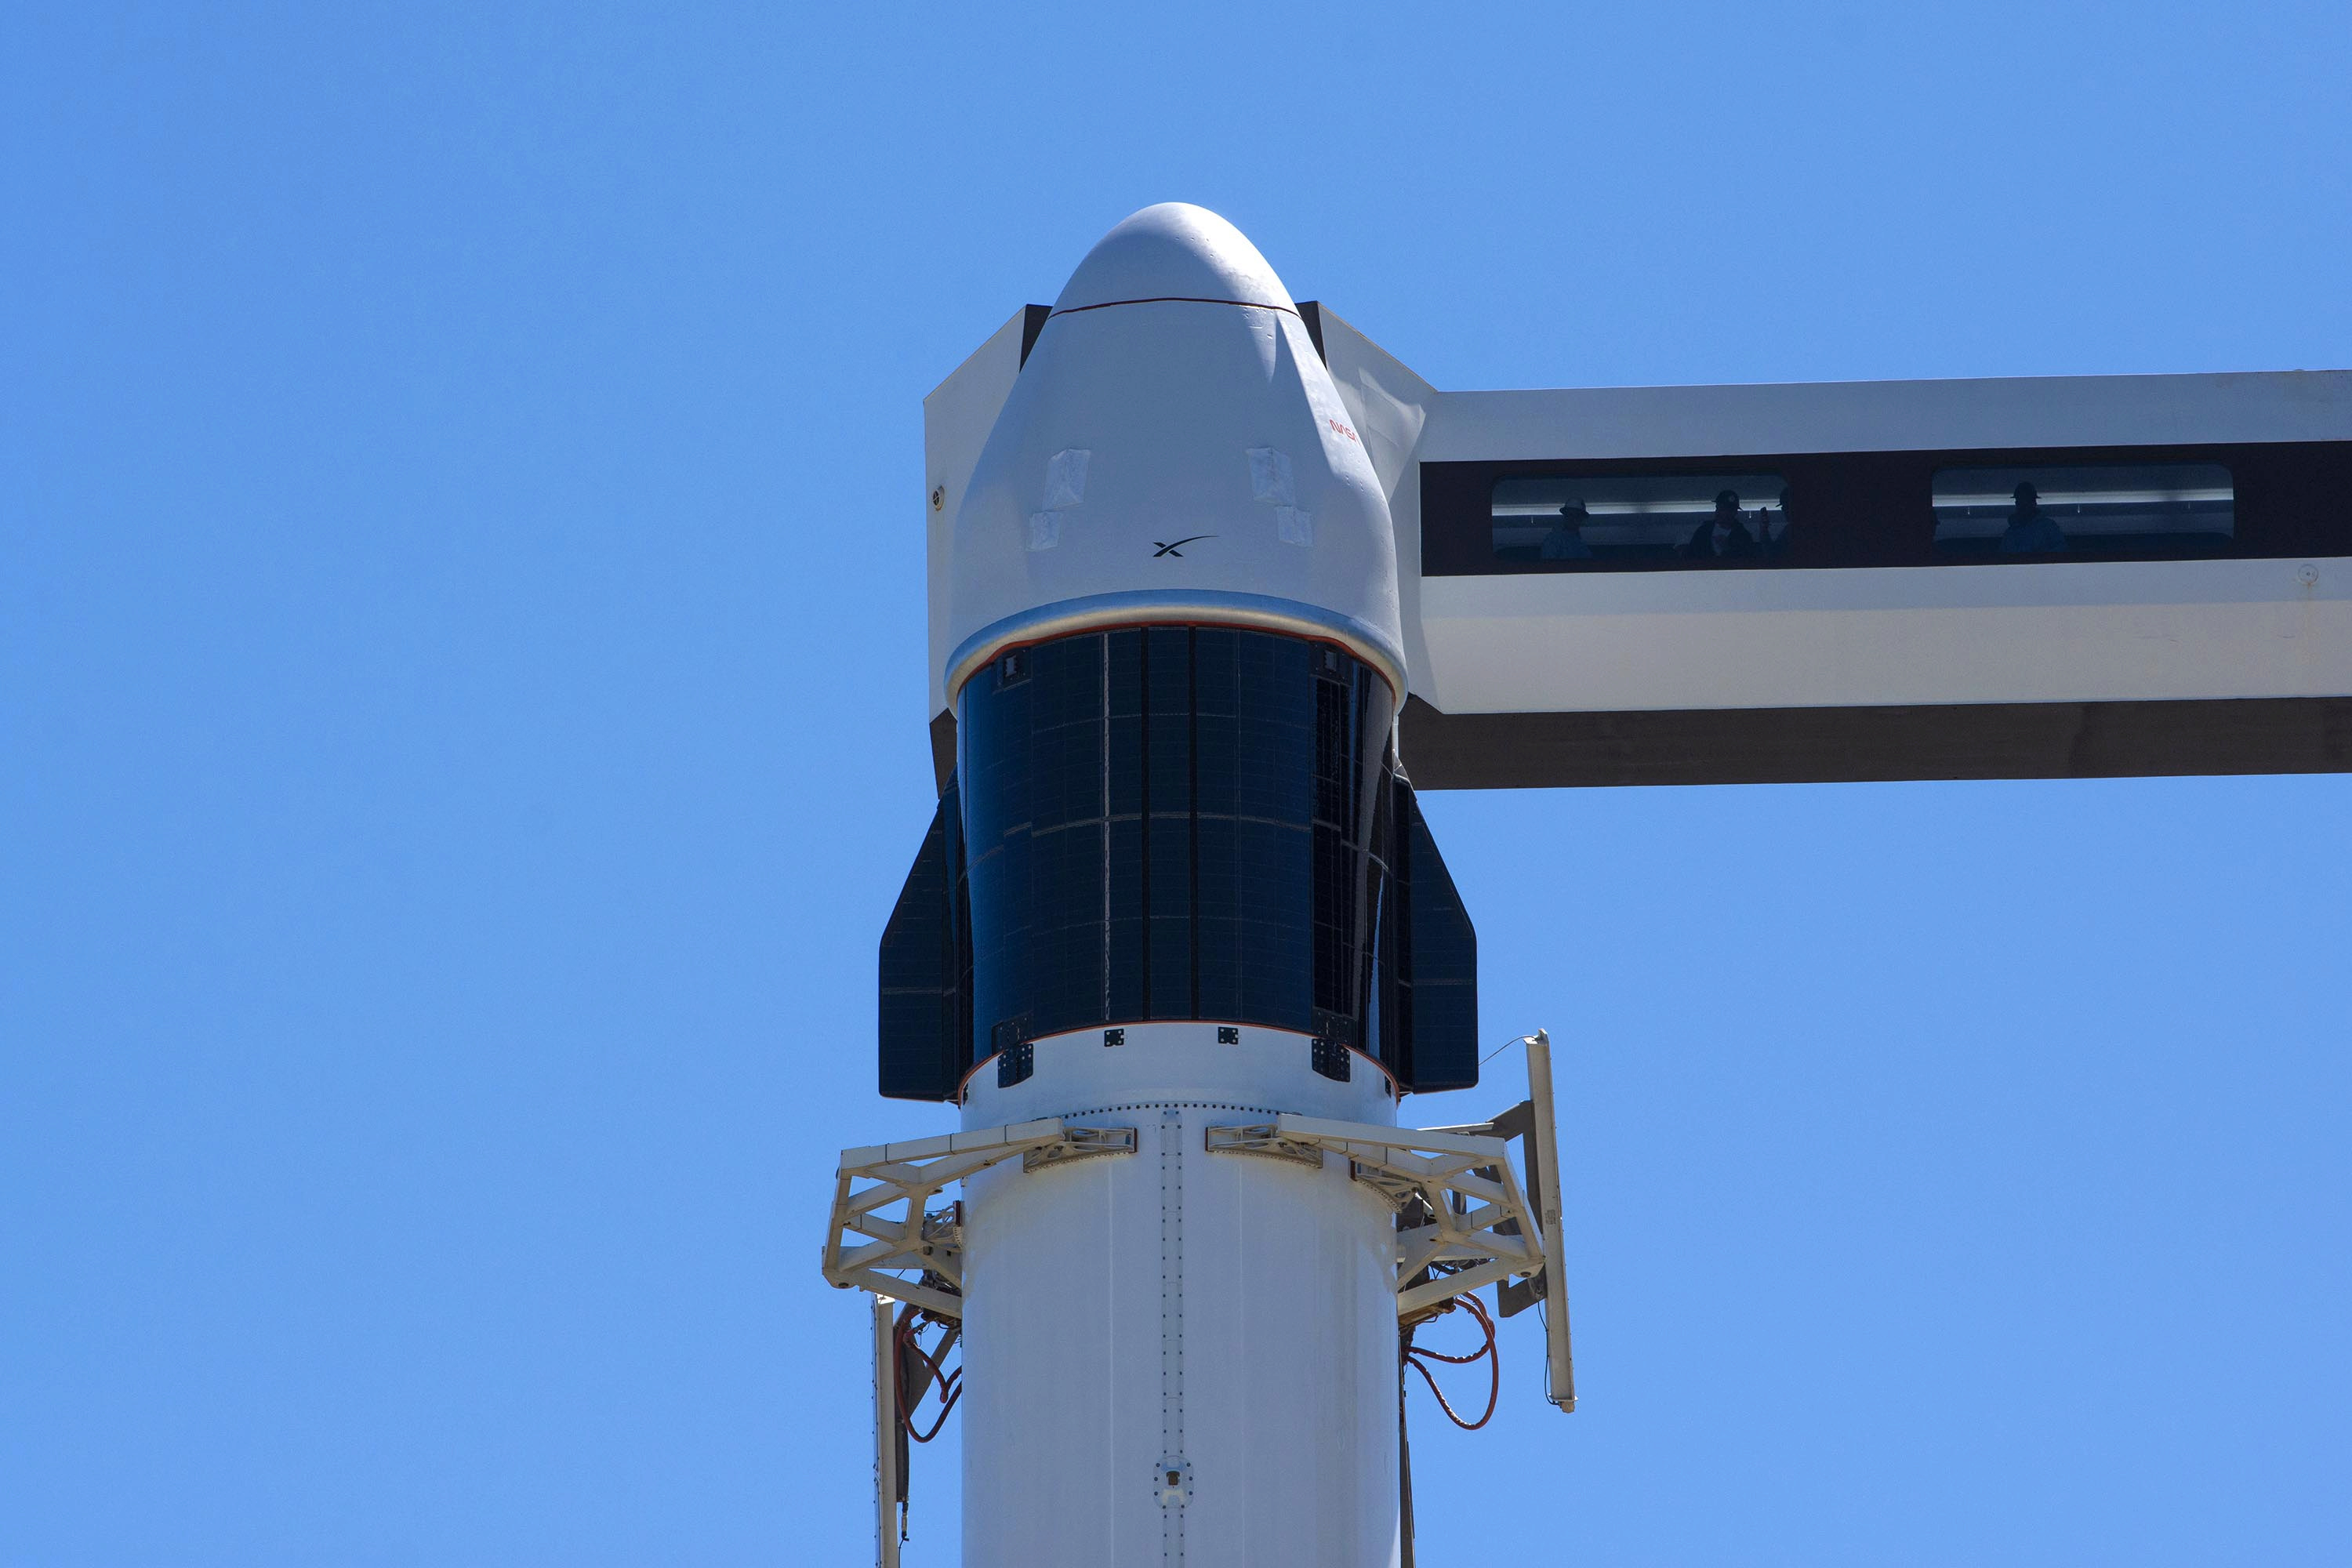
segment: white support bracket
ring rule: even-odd
[[[1208,1129],[1207,1146],[1211,1152],[1249,1153],[1319,1163],[1324,1151],[1349,1159],[1351,1177],[1378,1192],[1398,1212],[1421,1217],[1398,1234],[1397,1301],[1400,1319],[1417,1320],[1455,1295],[1539,1271],[1544,1261],[1533,1209],[1525,1202],[1503,1138],[1337,1121],[1285,1113],[1267,1122]]]
[[[912,1141],[842,1151],[821,1265],[824,1277],[838,1289],[865,1289],[880,1297],[913,1304],[940,1317],[961,1321],[962,1233],[960,1205],[933,1211],[927,1205],[943,1188],[1015,1156],[1031,1171],[1087,1157],[1133,1153],[1137,1136],[1131,1128],[1072,1127],[1058,1118]],[[896,1217],[881,1212],[903,1205]]]
[[[1489,1122],[1470,1127],[1420,1129],[1384,1127],[1283,1114],[1268,1121],[1207,1128],[1206,1150],[1285,1160],[1320,1168],[1327,1152],[1349,1159],[1351,1178],[1378,1191],[1398,1213],[1396,1297],[1399,1320],[1409,1324],[1433,1315],[1451,1298],[1493,1284],[1504,1316],[1541,1300],[1547,1338],[1548,1399],[1565,1412],[1576,1407],[1565,1291],[1559,1284],[1561,1215],[1549,1037],[1540,1031],[1526,1038],[1531,1098]],[[1530,1186],[1540,1197],[1530,1204],[1507,1150],[1512,1138],[1524,1139]]]

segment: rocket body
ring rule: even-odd
[[[1214,1025],[1167,1023],[1131,1027],[1118,1048],[1083,1034],[1038,1042],[1036,1079],[1003,1092],[985,1075],[965,1109],[967,1121],[997,1126],[1036,1110],[1138,1129],[1136,1155],[1030,1173],[1009,1162],[967,1184],[965,1240],[964,1563],[973,1565],[1293,1563],[1353,1568],[1393,1562],[1398,1520],[1397,1326],[1391,1212],[1335,1161],[1321,1168],[1204,1152],[1205,1128],[1311,1105],[1350,1121],[1388,1120],[1389,1094],[1373,1075],[1339,1086],[1307,1071],[1306,1040],[1286,1032],[1244,1028],[1241,1045],[1218,1045]]]
[[[1348,1167],[1211,1152],[1207,1129],[1289,1113],[1392,1125],[1401,1093],[1475,1081],[1475,942],[1396,760],[1395,721],[1405,689],[1394,539],[1383,493],[1295,305],[1254,247],[1215,215],[1175,205],[1149,208],[1113,229],[1079,267],[1042,330],[988,440],[954,522],[945,688],[956,721],[956,769],[882,947],[882,1091],[956,1103],[968,1131],[1049,1118],[1136,1131],[1135,1153],[1034,1169],[1008,1161],[968,1181],[962,1206],[964,1560],[970,1565],[1279,1562],[1360,1568],[1398,1555],[1398,1343],[1394,1212]]]

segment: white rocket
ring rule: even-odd
[[[1287,969],[1195,1006],[1193,966],[1255,963],[1286,912],[1253,899],[1254,845],[1235,830],[1218,891],[1196,892],[1200,772],[1201,628],[1248,628],[1216,639],[1233,723],[1211,766],[1229,772],[1231,816],[1245,828],[1253,771],[1289,819],[1261,837],[1289,841],[1288,916],[1313,910],[1313,805],[1314,720],[1338,710],[1345,804],[1369,816],[1403,684],[1392,527],[1379,485],[1289,295],[1252,244],[1213,213],[1173,204],[1139,212],[1097,244],[1064,289],[988,441],[955,524],[949,688],[1001,682],[1000,660],[1038,681],[1051,639],[1077,638],[1072,690],[1096,708],[1062,728],[1086,740],[1057,747],[1037,714],[1008,738],[971,723],[958,777],[973,806],[998,768],[1064,768],[1071,811],[1083,873],[1042,887],[1033,826],[1031,898],[1075,890],[1086,908],[1028,910],[1027,931],[1076,931],[1094,951],[1066,956],[1103,995],[1071,998],[1085,1021],[1033,1019],[1029,1072],[1013,1082],[983,1062],[964,1088],[963,1123],[973,1130],[1055,1117],[1127,1121],[1139,1132],[1136,1158],[1098,1160],[1046,1180],[1006,1162],[968,1184],[965,1245],[964,1549],[968,1564],[1282,1562],[1358,1565],[1385,1560],[1398,1530],[1393,1210],[1335,1163],[1208,1156],[1206,1128],[1287,1110],[1354,1122],[1395,1121],[1392,1083],[1374,1060],[1349,1050],[1344,1078],[1317,1072],[1312,932],[1296,930]],[[1112,994],[1123,943],[1164,967],[1182,944],[1182,985],[1139,973],[1129,998]],[[1176,770],[1149,755],[1152,741],[1181,731],[1184,801],[1148,798]],[[974,1026],[1034,1007],[1044,952]],[[1190,908],[1118,880],[1170,869],[1181,858]],[[1143,712],[1129,720],[1111,659],[1131,647]],[[1118,801],[1119,743],[1130,732],[1139,790]],[[1365,828],[1341,821],[1322,834],[1362,859]],[[1181,649],[1184,692],[1149,666]],[[1223,942],[1162,930],[1208,915]],[[1362,868],[1345,866],[1349,903],[1361,900]],[[992,826],[1025,812],[981,813]]]
[[[955,771],[882,946],[882,1092],[958,1104],[963,1134],[845,1153],[827,1274],[907,1303],[877,1331],[877,1358],[919,1398],[929,1371],[906,1349],[912,1313],[961,1322],[965,1563],[979,1565],[1284,1563],[1362,1568],[1400,1556],[1400,1278],[1421,1280],[1424,1312],[1451,1299],[1455,1270],[1496,1282],[1537,1269],[1536,1230],[1498,1142],[1473,1137],[1448,1154],[1395,1129],[1400,1095],[1476,1081],[1475,939],[1397,764],[1393,729],[1406,689],[1394,533],[1380,482],[1295,303],[1255,247],[1213,213],[1172,203],[1129,217],[1087,256],[1036,334],[954,515],[943,694],[956,719]],[[1423,1242],[1400,1276],[1401,1233]]]

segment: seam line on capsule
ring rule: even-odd
[[[965,638],[950,656],[943,674],[946,700],[951,708],[958,700],[963,685],[990,659],[1009,649],[1081,634],[1150,626],[1221,626],[1268,631],[1337,644],[1371,666],[1390,685],[1393,705],[1401,710],[1407,686],[1403,656],[1371,626],[1343,612],[1318,611],[1297,602],[1240,591],[1205,589],[1187,593],[1128,590],[1062,601],[998,619]]]
[[[1295,307],[1255,301],[1200,297],[1163,296],[1099,302],[1085,306],[1055,309],[1049,313],[1048,320],[1059,315],[1077,313],[1118,306],[1166,302],[1203,303],[1274,310],[1297,315]]]

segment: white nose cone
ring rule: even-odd
[[[1141,210],[1113,228],[1078,266],[1047,320],[984,447],[957,517],[949,583],[951,655],[944,676],[950,702],[969,674],[1005,647],[1106,626],[1181,623],[1251,626],[1338,640],[1388,674],[1400,703],[1404,685],[1392,521],[1364,448],[1287,291],[1255,247],[1225,220],[1198,206],[1166,203]]]

